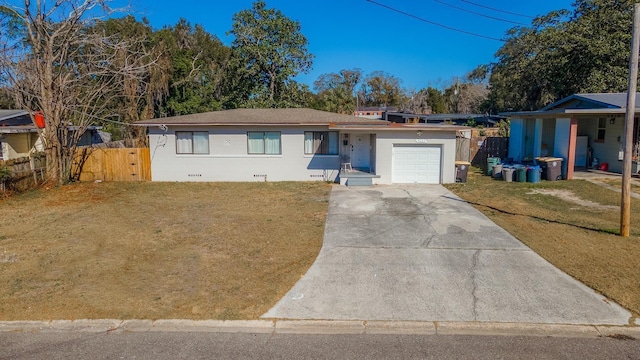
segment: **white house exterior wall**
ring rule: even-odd
[[[609,171],[622,173],[622,161],[619,160],[619,153],[622,149],[622,139],[624,131],[624,125],[625,119],[621,117],[614,118],[614,124],[610,124],[611,117],[606,117],[605,137],[603,142],[593,141],[597,138],[598,124],[598,118],[590,118],[589,126],[584,128],[589,129],[583,134],[580,130],[583,123],[579,120],[578,130],[580,135],[585,135],[589,136],[589,141],[593,151],[593,157],[597,158],[600,163],[608,163]]]
[[[339,155],[304,155],[304,131],[328,131],[328,126],[308,127],[294,127],[254,126],[249,127],[229,126],[170,126],[166,134],[158,128],[154,127],[149,130],[152,181],[294,181],[335,180],[339,172],[340,164]],[[247,153],[247,131],[281,131],[281,155],[251,155]],[[209,131],[209,154],[176,154],[175,131]]]
[[[455,163],[456,141],[455,131],[447,132],[431,132],[423,130],[419,137],[414,129],[413,131],[390,131],[377,133],[375,146],[376,150],[376,174],[381,178],[373,179],[375,184],[392,184],[393,149],[393,145],[440,146],[442,150],[441,169],[441,183],[455,183]]]
[[[15,159],[28,156],[35,143],[38,138],[38,133],[15,133],[13,134],[4,134],[2,141],[2,150],[3,160]]]

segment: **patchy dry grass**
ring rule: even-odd
[[[538,184],[501,182],[483,175],[477,169],[468,175],[468,183],[446,186],[459,196],[472,204],[499,225],[557,267],[635,313],[640,315],[640,201],[632,198],[632,236],[628,238],[619,237],[620,211],[620,194],[616,192],[582,180],[549,182],[544,181]]]
[[[278,301],[309,268],[321,247],[330,186],[323,183],[100,183],[74,185],[51,189],[34,191],[0,201],[2,224],[0,231],[0,320],[112,318],[256,319]]]

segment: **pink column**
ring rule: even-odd
[[[577,139],[577,118],[571,118],[570,125],[570,133],[568,146],[567,167],[567,173],[566,178],[569,180],[573,179],[575,164],[576,143]]]

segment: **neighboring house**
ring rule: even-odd
[[[383,106],[381,107],[359,107],[354,111],[354,116],[372,119],[384,119],[386,112],[393,112],[397,111],[397,107],[389,107]]]
[[[386,114],[385,120],[396,123],[415,123],[438,124],[467,125],[471,120],[476,126],[481,125],[485,127],[494,127],[499,122],[506,119],[508,117],[496,115],[476,114],[416,114],[397,112],[390,112]]]
[[[23,157],[27,157],[33,152],[42,151],[42,143],[36,126],[34,125],[28,112],[23,110],[0,110],[0,160],[8,160]],[[109,142],[110,135],[101,131],[101,127],[95,126],[90,126],[80,139],[78,146],[87,146]],[[78,127],[70,127],[70,131],[76,131]]]
[[[609,171],[622,172],[622,161],[623,138],[627,97],[627,93],[597,93],[595,94],[576,94],[560,100],[537,111],[515,112],[502,114],[511,117],[509,149],[509,157],[517,161],[532,160],[541,156],[563,157],[563,176],[571,180],[575,169],[589,167],[596,158],[600,164],[607,163]],[[638,152],[638,120],[634,125],[633,143],[634,147],[634,164],[636,164]],[[640,111],[640,94],[636,99],[636,117]]]
[[[8,160],[23,157],[27,157],[38,141],[39,136],[36,128],[33,124],[28,112],[23,110],[0,110],[0,160]]]
[[[376,120],[307,109],[237,109],[140,121],[136,124],[149,126],[149,139],[152,181],[293,181],[350,179],[347,184],[357,176],[363,176],[375,184],[406,183],[455,183],[456,132],[462,127],[437,125],[417,125],[395,124],[382,120]],[[340,171],[350,167],[356,171]]]

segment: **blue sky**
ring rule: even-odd
[[[480,64],[492,62],[501,42],[451,31],[398,13],[365,0],[266,0],[267,6],[281,10],[286,16],[301,23],[302,31],[309,41],[309,51],[315,55],[313,67],[309,74],[299,75],[298,80],[311,86],[319,75],[345,69],[360,68],[366,73],[379,70],[392,74],[402,80],[403,87],[418,90],[426,86],[442,87],[448,84],[454,76],[463,76]],[[452,7],[456,7],[493,17],[529,25],[532,19],[484,8],[489,7],[513,13],[533,16],[546,14],[550,11],[571,7],[572,0],[537,0],[533,1],[501,0],[375,0],[380,3],[433,22],[489,37],[502,38],[507,30],[516,24],[483,17]],[[252,0],[215,0],[207,1],[185,0],[132,0],[133,10],[137,17],[146,16],[154,28],[175,24],[181,17],[193,24],[201,24],[211,33],[217,36],[226,44],[230,44],[233,39],[225,34],[231,27],[233,13],[252,7]]]

